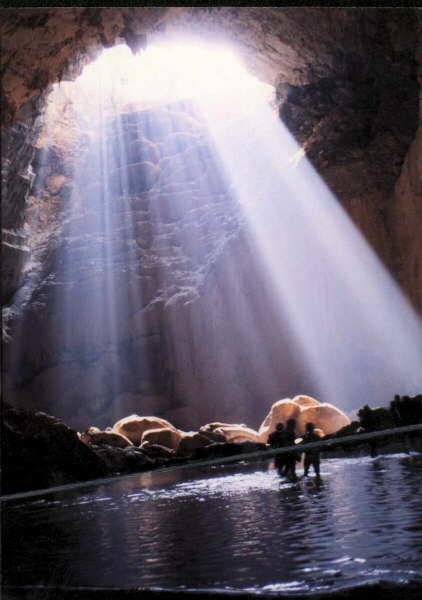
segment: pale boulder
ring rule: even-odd
[[[225,425],[225,426],[216,428],[214,432],[223,436],[226,442],[232,442],[241,443],[249,441],[255,442],[259,442],[259,436],[258,432],[254,430],[243,425],[240,426],[236,425]]]
[[[168,448],[177,452],[181,441],[184,434],[179,430],[172,428],[164,427],[166,428],[161,428],[151,429],[144,431],[141,442],[142,446],[145,442],[148,442],[155,445],[156,444]]]
[[[249,441],[258,442],[258,432],[248,427],[244,424],[231,424],[218,422],[214,422],[201,427],[199,432],[205,434],[215,441],[230,442],[244,442]]]
[[[133,414],[118,421],[113,427],[114,431],[127,437],[133,444],[138,445],[142,444],[142,437],[145,431],[156,429],[168,429],[173,431],[177,431],[175,427],[170,423],[167,420],[156,417],[143,417]]]
[[[290,418],[297,419],[301,411],[301,406],[290,399],[286,398],[278,401],[272,405],[271,409],[261,425],[258,433],[259,437],[258,442],[266,443],[270,434],[275,430],[277,423],[281,423],[285,424]]]
[[[292,401],[296,404],[300,406],[302,409],[311,406],[316,406],[320,405],[320,402],[312,397],[305,395],[299,395],[294,397]]]
[[[306,430],[306,424],[311,421],[317,429],[318,428],[323,431],[325,435],[334,433],[343,427],[350,424],[350,419],[338,408],[328,403],[322,403],[317,406],[310,406],[301,410],[296,423],[296,430],[299,435],[303,435]]]

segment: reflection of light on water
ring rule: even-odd
[[[367,459],[324,459],[327,474],[318,494],[307,494],[308,482],[299,483],[295,491],[280,493],[275,485],[278,476],[272,472],[226,473],[222,470],[213,481],[207,479],[207,469],[198,471],[200,478],[191,482],[172,479],[170,485],[163,485],[161,472],[147,475],[159,489],[139,490],[143,475],[102,485],[77,497],[74,492],[55,495],[22,504],[5,503],[7,533],[4,550],[8,568],[20,582],[33,581],[38,567],[43,574],[36,582],[54,585],[61,574],[57,565],[58,557],[72,572],[74,585],[122,588],[153,587],[207,591],[245,591],[258,594],[333,591],[366,584],[421,582],[420,555],[421,528],[407,533],[407,525],[417,525],[421,506],[418,475],[420,454],[411,459],[414,468],[403,477],[401,455],[381,457],[387,468],[374,485],[375,462]],[[242,492],[229,496],[217,490],[232,491],[237,480]],[[391,489],[391,496],[383,493],[384,485]],[[354,522],[349,521],[350,510],[354,513]],[[12,542],[12,532],[21,543]],[[65,531],[65,538],[57,535],[57,531]],[[374,525],[378,526],[377,533],[370,533]],[[339,479],[340,470],[344,470],[344,479]],[[113,570],[102,568],[113,563]],[[192,485],[192,496],[186,495]]]
[[[150,497],[155,500],[169,498],[195,497],[199,501],[203,501],[207,498],[215,496],[235,496],[256,491],[278,491],[280,488],[280,480],[276,472],[277,471],[265,472],[258,471],[253,473],[229,475],[179,483],[167,489],[153,490],[142,490],[141,492],[130,494],[128,497],[131,502],[148,500]],[[286,484],[290,488],[293,484]]]

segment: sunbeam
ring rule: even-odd
[[[422,383],[422,332],[420,320],[374,253],[297,146],[284,126],[273,113],[259,90],[255,89],[255,110],[253,118],[241,116],[242,99],[246,91],[239,88],[237,105],[241,117],[228,128],[219,121],[209,104],[203,107],[203,114],[246,215],[257,250],[262,253],[266,270],[279,305],[284,307],[295,332],[295,338],[305,354],[307,367],[317,378],[320,396],[344,408],[354,406],[369,398],[380,400],[387,387],[392,395],[397,388],[407,394],[416,393]]]
[[[67,136],[67,156],[73,157],[72,186],[60,225],[60,241],[54,256],[52,275],[44,279],[38,291],[52,308],[51,325],[45,335],[58,358],[46,363],[50,372],[35,379],[38,393],[62,397],[62,417],[90,414],[101,427],[132,413],[165,415],[193,427],[206,415],[209,420],[230,419],[235,407],[239,418],[259,423],[269,405],[283,395],[311,394],[348,412],[364,404],[386,403],[395,394],[418,394],[422,385],[422,324],[405,297],[280,120],[273,104],[274,88],[249,75],[231,49],[197,42],[161,41],[135,57],[125,45],[107,50],[74,81],[54,86],[45,117],[46,147],[59,135],[67,102],[71,108],[75,132]],[[21,327],[30,327],[31,314]]]

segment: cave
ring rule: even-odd
[[[2,13],[2,229],[3,381],[4,397],[16,406],[53,414],[80,431],[92,425],[104,428],[132,413],[164,417],[183,429],[195,429],[211,421],[242,422],[257,428],[275,400],[304,393],[335,404],[349,415],[365,403],[374,406],[388,403],[395,394],[417,394],[422,381],[412,365],[420,358],[419,319],[422,308],[421,242],[420,15],[416,9],[191,7],[4,9]],[[305,305],[306,281],[291,280],[289,288],[298,286],[285,305],[274,299],[273,276],[265,276],[257,241],[235,196],[229,170],[195,107],[187,97],[150,107],[140,91],[139,106],[119,110],[119,119],[109,119],[104,140],[96,139],[88,116],[81,125],[75,112],[78,99],[65,91],[104,53],[121,46],[136,57],[163,40],[191,36],[234,51],[251,76],[272,89],[271,111],[290,134],[300,154],[339,205],[391,279],[383,294],[402,298],[384,312],[376,299],[368,317],[391,334],[378,339],[376,348],[367,354],[368,341],[358,326],[336,326],[330,306],[316,316],[326,330],[333,329],[323,350],[316,348],[326,362],[310,370],[308,351],[316,340],[299,340],[292,313],[297,308],[313,316],[312,299]],[[351,284],[357,297],[372,302],[367,288],[375,278],[369,268]],[[287,211],[280,232],[300,248],[306,235],[297,223],[296,239],[287,235],[296,219]],[[400,379],[389,378],[390,362],[413,363]],[[346,292],[338,296],[335,310],[347,320]],[[329,390],[325,382],[344,370],[343,380]],[[106,167],[111,171],[106,194],[99,172]],[[318,296],[318,279],[309,282],[309,296]],[[101,306],[108,303],[120,307],[115,316]],[[107,166],[100,165],[101,144],[105,145]],[[256,196],[272,195],[263,182]],[[254,153],[254,143],[245,139],[245,153]],[[46,131],[47,115],[55,114],[49,135]],[[348,245],[341,232],[331,243]],[[104,195],[111,196],[111,209],[104,210]],[[295,270],[301,272],[300,252],[296,251]],[[113,219],[112,232],[105,232],[106,219]],[[286,262],[279,254],[277,271]],[[80,192],[75,205],[76,176]],[[107,235],[114,240],[111,247],[104,240]],[[353,262],[367,262],[364,254]],[[54,104],[54,94],[63,96]]]
[[[421,125],[422,15],[418,8],[229,7],[12,7],[1,11],[2,229],[2,591],[6,599],[214,597],[315,599],[419,598],[421,586],[422,310],[422,129]]]

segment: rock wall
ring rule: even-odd
[[[165,415],[182,427],[194,427],[211,420],[244,421],[256,426],[276,397],[295,395],[299,389],[318,396],[318,391],[303,371],[286,322],[278,321],[253,248],[242,226],[234,200],[196,117],[180,106],[157,120],[162,124],[151,128],[140,115],[123,119],[123,131],[109,129],[108,149],[123,134],[125,153],[106,152],[107,170],[111,175],[107,192],[112,201],[109,212],[101,215],[111,223],[105,240],[98,219],[101,194],[99,147],[93,131],[68,128],[36,149],[38,118],[52,81],[73,77],[104,48],[124,39],[134,50],[158,36],[186,31],[235,46],[253,72],[276,85],[281,116],[337,197],[420,310],[422,306],[420,225],[421,187],[419,113],[421,18],[412,10],[377,9],[197,8],[76,8],[3,10],[2,94],[4,130],[3,149],[4,302],[27,286],[27,308],[9,327],[13,342],[6,348],[6,390],[17,403],[57,414],[76,427],[105,426],[134,411]],[[119,318],[110,326],[110,314],[96,311],[106,293],[113,296]],[[266,356],[261,352],[253,326],[239,327],[233,316],[240,314],[242,323],[260,321]],[[22,275],[28,254],[40,264],[35,277]],[[31,222],[31,239],[22,227]],[[122,167],[129,175],[122,187]],[[73,184],[81,176],[84,184]]]
[[[35,178],[35,173],[32,167],[36,149],[35,148],[42,124],[41,112],[46,96],[42,94],[29,101],[21,109],[16,120],[7,130],[2,130],[2,186],[1,190],[2,198],[2,276],[1,299],[2,305],[7,304],[20,286],[25,265],[30,254],[31,243],[24,228],[27,212],[29,195]]]
[[[422,16],[419,12],[416,19],[418,36],[416,56],[417,74],[419,85],[419,111],[418,128],[414,139],[408,151],[401,173],[394,190],[394,203],[392,215],[392,237],[395,241],[395,271],[402,286],[412,300],[415,306],[421,310],[422,304],[422,170],[422,34]]]
[[[67,137],[67,143],[57,148],[57,133],[49,136],[43,148],[32,203],[34,231],[44,231],[38,250],[43,258],[39,282],[22,315],[15,321],[13,339],[5,351],[10,395],[25,406],[38,407],[61,416],[73,424],[84,426],[90,415],[98,425],[107,425],[133,411],[159,414],[177,405],[176,395],[187,402],[180,390],[176,393],[169,369],[169,350],[164,340],[163,314],[173,305],[184,306],[198,299],[209,272],[239,228],[238,210],[216,156],[191,105],[182,103],[164,109],[125,114],[108,125],[102,136],[92,139],[80,132]],[[68,167],[77,151],[80,159],[71,173]],[[85,152],[80,142],[83,138],[87,144]]]

